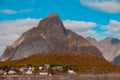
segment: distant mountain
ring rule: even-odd
[[[96,46],[97,46],[98,49],[102,52],[105,59],[112,62],[113,60],[114,63],[118,63],[119,62],[120,64],[120,59],[117,58],[120,58],[119,56],[120,54],[120,40],[116,38],[108,37],[103,40],[99,41],[96,41],[94,38],[88,37],[87,40],[94,44]],[[119,60],[119,61],[118,62],[118,60]]]
[[[120,55],[119,55],[115,57],[113,61],[114,63],[119,64],[120,64]]]
[[[89,53],[103,58],[102,53],[92,44],[84,38],[82,36],[78,35],[72,31],[71,30],[67,30],[64,26],[62,22],[57,14],[49,14],[47,17],[40,21],[37,27],[34,27],[31,29],[22,34],[22,36],[18,39],[11,45],[6,48],[2,56],[1,55],[1,59],[2,61],[11,60],[15,60],[25,58],[31,55],[42,53],[46,53],[56,51],[76,51]]]
[[[71,67],[76,71],[74,72],[81,73],[95,73],[108,72],[106,73],[111,72],[120,72],[120,66],[114,64],[106,61],[105,59],[101,58],[100,58],[97,56],[90,54],[78,52],[72,52],[60,51],[56,51],[58,52],[53,52],[46,54],[39,54],[30,56],[27,58],[19,60],[11,61],[0,62],[1,67],[2,66],[6,65],[16,67],[23,66],[25,64],[30,64],[37,67],[38,66],[43,64],[58,65],[63,65],[65,67]]]

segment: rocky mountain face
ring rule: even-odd
[[[103,40],[99,41],[96,41],[94,38],[88,37],[87,40],[94,44],[96,46],[97,46],[98,49],[102,52],[105,59],[111,62],[118,63],[120,63],[120,40],[116,38],[108,37]]]
[[[62,22],[57,14],[49,14],[47,17],[40,21],[37,27],[34,27],[31,29],[22,34],[22,36],[18,39],[11,45],[6,48],[2,56],[1,55],[1,59],[2,61],[11,60],[15,60],[25,58],[31,55],[42,53],[44,53],[56,51],[77,51],[90,53],[103,58],[103,57],[100,51],[92,44],[86,40],[86,39],[70,30],[67,30],[64,26]]]

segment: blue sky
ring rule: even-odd
[[[90,36],[95,38],[98,40],[104,39],[106,37],[115,37],[120,39],[120,1],[118,0],[0,0],[0,43],[0,53],[2,53],[3,52],[6,45],[11,45],[22,33],[31,28],[34,26],[37,26],[38,22],[43,18],[49,14],[52,13],[58,13],[63,22],[66,28],[71,29],[77,33],[85,37],[86,37]]]
[[[103,12],[99,10],[92,9],[86,6],[83,6],[80,2],[80,0],[0,0],[0,10],[13,10],[13,14],[12,12],[10,16],[9,12],[8,14],[0,13],[0,20],[11,20],[18,19],[29,18],[27,17],[32,18],[43,18],[50,13],[58,13],[60,16],[62,20],[70,19],[71,20],[76,20],[91,21],[96,22],[102,24],[106,24],[108,23],[110,19],[120,20],[120,15],[119,11],[118,13],[111,14],[104,12]]]

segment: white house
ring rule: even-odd
[[[6,75],[7,75],[7,74],[6,70],[3,74]]]
[[[43,70],[38,73],[43,76],[47,76],[48,75],[48,71],[47,70]]]
[[[43,68],[43,66],[39,66],[39,70],[42,70]]]
[[[13,75],[11,74],[16,74],[17,73],[14,69],[10,69],[8,72],[8,74]]]
[[[32,74],[33,74],[33,72],[29,70],[25,72],[27,73],[25,74],[29,74],[27,75]]]
[[[27,66],[25,65],[19,68],[20,73],[21,72],[25,72],[24,71],[28,70]]]
[[[24,72],[25,70],[22,66],[19,70],[20,72]]]
[[[75,72],[71,69],[68,68],[68,73],[71,74],[75,74]]]
[[[35,69],[35,67],[31,67],[31,66],[27,69],[30,71],[34,71]]]
[[[30,66],[26,72],[26,74],[33,74],[33,71],[36,69],[34,67]]]
[[[48,64],[44,64],[44,65],[48,70],[50,67],[50,65]]]

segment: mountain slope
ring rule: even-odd
[[[85,53],[77,52],[70,52],[62,51],[58,51],[56,52],[52,52],[47,54],[43,54],[33,55],[27,58],[19,60],[13,61],[0,62],[1,67],[2,66],[6,65],[16,67],[23,66],[25,64],[32,64],[34,66],[38,66],[43,64],[47,64],[62,65],[65,67],[69,66],[73,68],[76,71],[80,73],[89,73],[94,72],[92,73],[103,72],[120,72],[120,66],[116,65],[106,61],[107,60],[97,57],[97,56]]]
[[[78,35],[70,30],[66,30],[62,22],[57,14],[51,14],[39,22],[38,26],[31,29],[27,31],[18,39],[10,46],[9,47],[9,48],[7,47],[1,58],[2,61],[9,60],[15,60],[25,58],[31,55],[37,54],[40,53],[46,53],[56,51],[77,51],[91,53],[97,56],[102,57],[103,57],[101,53],[95,46],[90,43],[84,38],[82,36]]]
[[[117,56],[120,55],[120,40],[115,38],[112,38],[112,37],[108,37],[103,40],[100,41],[96,41],[94,38],[90,38],[89,36],[87,39],[88,39],[88,41],[89,41],[98,47],[98,48],[103,53],[103,56],[105,57],[105,59],[112,62],[113,61],[113,62],[116,62],[116,60],[118,60],[118,57]],[[114,58],[116,57],[117,59]],[[114,59],[115,59],[115,60]],[[118,63],[118,62],[117,63]]]

